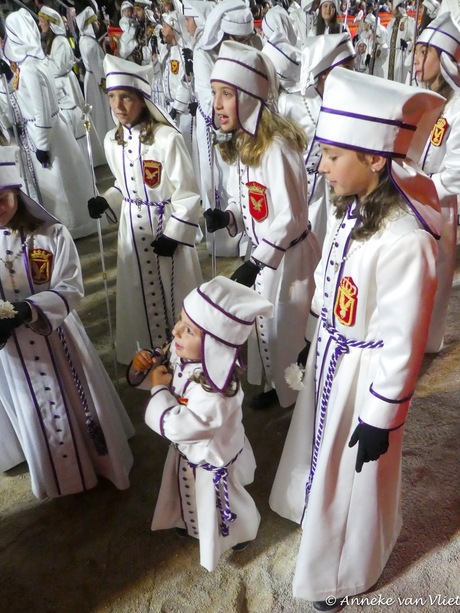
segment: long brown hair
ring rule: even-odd
[[[149,145],[153,144],[155,132],[160,124],[153,117],[150,113],[148,107],[144,106],[139,117],[138,124],[142,124],[142,133],[140,137],[141,143]],[[123,137],[123,127],[121,123],[119,123],[115,133],[115,139],[118,145],[124,146],[127,144]],[[139,99],[144,100],[142,95],[137,89],[125,87],[119,89],[125,89],[136,95]]]
[[[358,210],[358,222],[351,232],[352,239],[357,241],[366,240],[381,229],[385,221],[394,210],[406,208],[406,204],[403,198],[392,181],[386,164],[379,174],[379,182],[376,188],[370,193],[360,200]],[[341,219],[345,214],[348,208],[357,196],[338,196],[333,193],[331,198],[335,208],[335,217]],[[366,160],[366,156],[364,153],[356,152],[357,158],[362,162]]]
[[[16,194],[18,207],[16,212],[8,224],[8,226],[14,233],[18,233],[21,229],[27,233],[36,231],[44,222],[31,214],[22,200],[20,189],[11,189]]]
[[[287,146],[299,152],[303,152],[307,145],[307,140],[304,132],[298,124],[264,107],[260,119],[256,134],[253,136],[244,132],[241,130],[237,130],[229,141],[219,144],[218,147],[224,161],[230,164],[235,163],[239,156],[241,160],[242,164],[249,166],[259,166],[265,153],[276,137],[282,137],[286,142]]]

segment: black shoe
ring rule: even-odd
[[[245,541],[247,542],[242,542],[232,547],[232,550],[238,552],[242,551],[247,548],[251,541]]]
[[[189,536],[187,531],[185,528],[181,528],[177,527],[174,529],[176,536],[178,536],[180,538],[188,538],[188,536]]]
[[[267,392],[262,393],[257,395],[251,400],[250,405],[254,410],[263,410],[269,407],[278,402],[278,397],[275,389],[272,389]]]
[[[336,598],[336,599],[331,596],[327,601],[316,601],[312,603],[313,607],[316,611],[332,613],[336,613],[342,609],[344,605],[342,598]]]

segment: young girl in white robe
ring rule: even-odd
[[[324,173],[336,196],[336,219],[325,241],[321,261],[315,273],[316,288],[307,329],[307,348],[311,342],[303,381],[270,498],[270,507],[282,516],[302,524],[302,535],[294,579],[294,596],[313,602],[316,611],[339,611],[342,598],[365,592],[376,583],[398,538],[402,523],[400,510],[402,442],[405,421],[425,348],[436,285],[437,240],[440,229],[439,204],[433,182],[412,162],[411,155],[417,158],[443,102],[442,96],[337,67],[328,76],[316,132],[323,154],[319,169]]]
[[[184,297],[201,282],[201,271],[194,243],[198,226],[200,199],[192,164],[183,139],[168,115],[151,102],[153,75],[152,66],[141,66],[114,56],[106,56],[104,65],[108,95],[114,114],[119,122],[118,127],[108,133],[104,143],[107,160],[116,182],[105,195],[111,204],[121,208],[118,244],[116,326],[116,347],[118,360],[124,364],[129,364],[138,346],[155,346],[164,344],[169,337]],[[90,203],[90,215],[97,217],[106,209],[108,203],[100,196]]]
[[[75,245],[67,229],[40,206],[19,190],[22,180],[16,167],[17,146],[0,147],[0,418],[2,425],[0,436],[0,469],[5,471],[26,459],[28,466],[34,495],[38,498],[57,497],[85,491],[95,486],[99,475],[111,481],[120,489],[129,488],[129,474],[133,459],[127,440],[135,432],[109,378],[75,311],[83,296],[83,287],[79,259]]]
[[[223,43],[211,76],[211,84],[214,94],[214,119],[231,138],[219,147],[222,157],[229,165],[228,185],[229,203],[226,210],[209,209],[204,213],[209,233],[226,226],[231,236],[244,231],[253,244],[250,258],[232,275],[233,279],[255,289],[275,305],[274,319],[270,321],[257,318],[257,337],[251,336],[248,348],[248,382],[260,385],[263,375],[265,390],[253,400],[253,408],[263,409],[277,401],[285,408],[296,401],[296,393],[286,385],[283,374],[285,369],[296,357],[303,344],[299,331],[305,328],[310,304],[314,289],[314,270],[319,259],[319,247],[315,236],[310,232],[307,201],[307,179],[304,167],[303,154],[306,139],[301,128],[268,108],[267,103],[272,85],[269,75],[274,70],[270,60],[261,53],[242,44],[228,41]]]
[[[255,459],[242,424],[242,406],[243,394],[238,374],[239,351],[250,333],[257,316],[271,317],[273,306],[252,290],[223,277],[217,277],[193,291],[185,298],[181,315],[173,330],[173,341],[167,354],[170,370],[160,361],[161,352],[140,351],[136,355],[128,372],[128,379],[134,386],[150,379],[151,396],[144,419],[148,426],[171,442],[152,524],[152,530],[175,528],[180,536],[188,535],[200,540],[200,563],[209,571],[214,570],[222,553],[231,548],[237,551],[244,549],[248,543],[256,538],[260,519],[255,503],[244,487],[254,480]]]
[[[460,193],[460,70],[458,61],[460,57],[460,31],[453,21],[450,12],[443,13],[424,30],[417,41],[415,51],[414,68],[418,82],[427,85],[430,90],[438,92],[446,98],[446,102],[427,142],[420,162],[424,171],[429,174],[435,184],[441,205],[442,223],[441,238],[439,244],[438,273],[438,285],[426,352],[437,353],[443,348],[447,313],[456,264],[458,216],[458,197]]]

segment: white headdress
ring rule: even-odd
[[[41,38],[39,29],[32,15],[26,9],[22,8],[7,15],[5,22],[6,38],[3,50],[4,55],[6,59],[11,62],[21,62],[27,57],[32,57],[38,59],[44,59],[45,55],[41,45]]]
[[[414,160],[419,160],[422,152],[445,101],[443,97],[433,92],[338,67],[332,70],[327,79],[315,137],[319,142],[383,156],[388,158],[388,171],[393,182],[425,229],[438,238],[441,227],[438,196],[433,182],[419,167]]]
[[[356,53],[348,32],[336,34],[328,34],[307,38],[301,57],[301,70],[300,83],[302,93],[305,93],[308,88],[316,86],[320,75],[324,72],[344,63],[354,57]]]
[[[447,12],[440,15],[424,29],[417,40],[417,44],[422,44],[432,46],[441,51],[440,56],[441,72],[446,81],[456,90],[460,91],[460,71],[459,67],[460,57],[460,33],[459,29],[452,19],[451,14]]]
[[[246,341],[250,334],[257,316],[273,317],[273,305],[253,290],[222,276],[218,276],[192,291],[185,299],[183,305],[184,310],[191,321],[203,331],[202,342],[202,362],[203,370],[207,379],[216,390],[221,391],[225,390],[230,381],[234,367],[237,362],[240,348]]]
[[[57,35],[65,35],[66,32],[65,25],[61,16],[58,12],[51,8],[47,6],[43,5],[40,9],[38,15],[42,17],[48,21],[51,31]]]

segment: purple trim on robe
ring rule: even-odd
[[[26,301],[33,305],[37,312],[39,316],[40,322],[42,322],[46,325],[46,329],[44,331],[40,330],[39,334],[43,336],[48,336],[53,332],[53,328],[44,310],[37,304],[31,299],[27,299]],[[31,322],[31,326],[34,330],[34,324],[37,322]]]
[[[404,397],[400,399],[390,399],[383,396],[377,393],[373,388],[373,384],[371,384],[369,388],[370,393],[377,398],[381,400],[390,404],[400,404],[404,403],[408,401],[413,397],[414,391],[410,392],[409,394]]]
[[[358,420],[360,424],[368,425],[381,430],[387,430],[390,432],[395,431],[401,428],[405,425],[405,422],[404,422],[398,426],[397,426],[393,428],[379,428],[375,426],[372,426],[372,424],[368,424],[368,423],[363,421],[359,416],[358,419]]]
[[[66,307],[67,313],[68,315],[70,312],[70,308],[67,299],[59,292],[55,290],[51,289],[47,290],[45,290],[51,292],[61,298],[64,303]]]
[[[283,253],[287,251],[288,250],[284,248],[276,245],[267,240],[268,239],[263,238],[262,241],[262,242],[275,249],[283,252]]]

